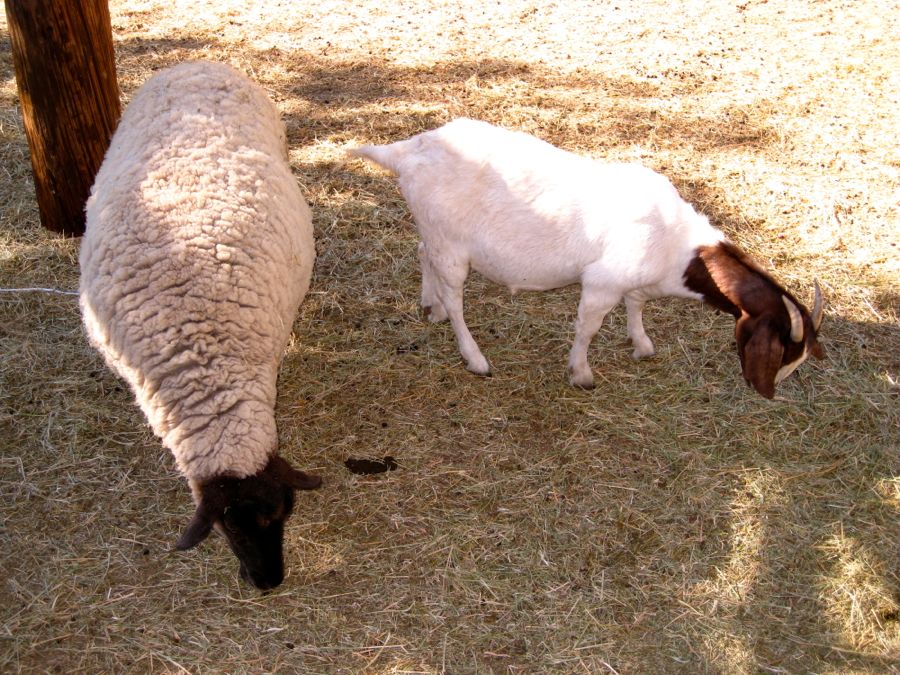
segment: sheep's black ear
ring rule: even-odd
[[[266,469],[267,472],[271,472],[278,480],[296,490],[302,489],[307,490],[318,488],[322,482],[320,477],[295,469],[289,462],[278,455],[273,455]]]
[[[216,521],[221,518],[224,511],[223,489],[219,486],[212,486],[208,484],[200,487],[201,500],[195,511],[193,518],[177,541],[175,546],[176,550],[187,550],[199,544],[208,537]]]
[[[784,348],[778,333],[767,319],[758,320],[745,317],[738,321],[736,329],[739,352],[744,378],[759,394],[768,399],[773,399],[775,391],[775,380],[782,361]]]
[[[182,551],[192,548],[204,540],[211,532],[214,522],[206,518],[201,515],[201,508],[198,508],[192,520],[177,541],[175,545],[176,550]]]

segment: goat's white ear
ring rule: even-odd
[[[796,305],[783,294],[782,299],[790,317],[791,327],[790,337],[793,342],[798,343],[803,342],[803,320],[800,311]]]
[[[823,316],[824,300],[817,278],[814,282],[815,295],[814,300],[814,304],[811,316],[814,329],[818,332],[823,320]]]

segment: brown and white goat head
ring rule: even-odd
[[[818,333],[823,317],[823,299],[820,287],[816,281],[814,305],[811,313],[800,303],[785,293],[780,296],[780,303],[756,315],[744,313],[737,319],[735,334],[744,378],[759,394],[769,399],[773,398],[776,386],[805,361],[810,354],[820,359],[824,357],[824,352],[817,340]]]
[[[321,479],[298,470],[278,455],[273,455],[265,469],[255,475],[244,478],[221,476],[202,483],[191,482],[197,507],[194,516],[176,544],[176,550],[186,550],[202,542],[215,527],[224,536],[240,563],[241,578],[262,590],[274,588],[282,582],[284,576],[283,543],[284,525],[293,510],[295,489],[316,489],[321,483]]]

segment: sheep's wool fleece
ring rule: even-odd
[[[82,313],[89,340],[104,356],[109,366],[129,383],[154,432],[173,453],[184,476],[199,482],[218,475],[249,476],[261,471],[278,445],[274,414],[277,372],[299,303],[308,289],[315,252],[310,212],[287,163],[286,136],[276,109],[260,87],[227,65],[190,61],[154,75],[136,94],[120,121],[87,203],[87,225],[80,252]]]

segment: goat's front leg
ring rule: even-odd
[[[570,353],[568,366],[569,370],[569,382],[574,386],[590,389],[594,387],[594,378],[587,357],[587,351],[593,337],[599,330],[607,313],[616,305],[620,298],[618,294],[612,294],[602,286],[583,285],[576,323],[575,338]]]
[[[642,321],[642,312],[646,301],[634,295],[625,295],[625,301],[627,316],[627,331],[634,347],[632,355],[633,359],[638,359],[651,356],[655,353],[654,345],[645,332]]]
[[[418,255],[422,277],[421,300],[424,315],[432,322],[437,323],[448,319],[448,314],[437,293],[437,281],[435,272],[429,260],[427,250],[423,241],[418,246]]]

